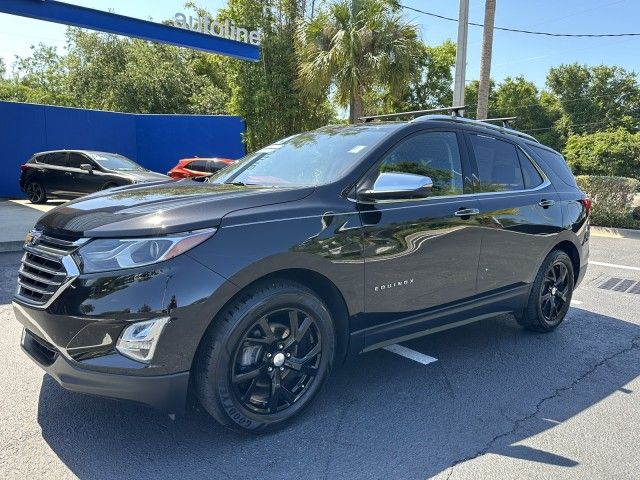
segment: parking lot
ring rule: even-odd
[[[20,254],[0,253],[0,314],[2,318],[0,392],[0,477],[5,478],[266,478],[270,479],[327,478],[636,478],[640,467],[637,436],[640,429],[640,295],[598,288],[609,277],[640,280],[640,240],[592,237],[591,261],[619,266],[592,264],[581,287],[576,291],[568,319],[554,334],[525,333],[508,317],[492,319],[402,344],[407,348],[438,360],[423,364],[386,350],[373,351],[338,367],[315,403],[295,423],[278,432],[256,437],[229,433],[197,409],[174,421],[144,407],[64,392],[19,350],[21,328],[14,319],[10,304]]]

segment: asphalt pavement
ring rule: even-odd
[[[543,478],[638,479],[640,416],[640,295],[598,288],[610,277],[640,280],[640,240],[592,237],[592,261],[620,266],[591,265],[564,324],[550,335],[525,332],[507,315],[401,344],[406,350],[378,350],[358,357],[337,368],[319,397],[300,419],[281,431],[256,437],[228,432],[197,409],[174,421],[145,407],[75,394],[62,389],[19,350],[20,328],[9,306],[20,254],[0,253],[0,317],[3,327],[0,345],[0,478],[123,478],[306,479]]]

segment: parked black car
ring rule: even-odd
[[[20,188],[32,203],[39,204],[46,203],[49,198],[74,198],[108,188],[139,183],[169,180],[167,176],[146,169],[124,156],[112,153],[84,150],[61,150],[36,153],[21,167]]]
[[[327,127],[288,138],[255,152],[202,183],[185,180],[159,185],[136,185],[75,200],[44,215],[27,239],[14,302],[15,315],[24,326],[23,348],[31,358],[68,390],[142,402],[174,414],[183,410],[190,390],[211,415],[229,428],[260,432],[285,422],[310,403],[335,365],[351,355],[511,311],[523,327],[545,333],[558,327],[569,310],[572,292],[587,270],[590,201],[578,187],[562,156],[524,133],[449,116],[424,116],[408,122],[371,122],[358,125]]]

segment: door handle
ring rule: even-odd
[[[71,176],[74,174],[71,172],[64,172],[65,175]]]
[[[543,199],[537,204],[540,206],[546,209],[547,208],[554,205],[555,203],[555,201],[553,200]]]
[[[455,212],[454,215],[460,217],[466,217],[474,215],[478,215],[480,212],[480,210],[475,208],[461,208]]]

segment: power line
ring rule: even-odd
[[[627,92],[622,94],[616,93],[597,95],[587,95],[563,99],[558,98],[558,101],[562,104],[564,104],[582,101],[587,101],[599,98],[604,98],[617,96],[626,97],[634,92]],[[528,108],[539,106],[543,106],[541,102],[536,103],[512,106],[505,110],[499,110],[503,113],[513,113],[516,111]],[[465,110],[468,112],[474,112],[476,111],[472,108],[477,106],[477,104],[468,104]]]
[[[495,26],[493,30],[498,30],[510,32],[520,33],[543,36],[556,37],[581,38],[592,38],[615,37],[640,37],[640,33],[619,33],[597,34],[571,34],[548,32],[535,31]],[[458,19],[441,15],[400,4],[398,5],[405,9],[429,16],[449,21],[458,22]],[[485,25],[480,23],[469,22],[469,25],[480,27]]]
[[[569,128],[584,127],[596,125],[607,124],[611,127],[616,127],[615,123],[609,120],[593,122],[586,123],[576,124],[571,124],[565,125]],[[550,130],[554,129],[559,127],[556,125],[552,125],[554,126],[545,127],[530,129],[522,130],[518,130],[527,133]],[[616,126],[621,126],[620,124]]]

